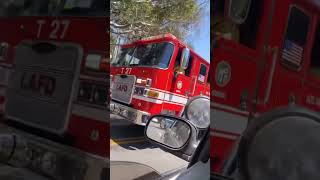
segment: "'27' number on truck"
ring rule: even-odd
[[[68,20],[56,20],[58,19],[54,20],[50,23],[50,31],[49,38],[52,39],[64,39],[66,33],[69,27],[70,23],[70,21]],[[40,38],[42,31],[44,27],[47,23],[46,20],[38,20],[37,23],[38,25],[37,38]]]
[[[123,73],[127,74],[130,74],[132,69],[133,68],[122,68],[121,71],[122,75]]]

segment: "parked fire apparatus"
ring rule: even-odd
[[[111,93],[112,101],[110,105],[110,111],[125,118],[136,124],[145,125],[150,116],[157,114],[164,114],[179,115],[190,97],[199,96],[205,96],[209,97],[210,93],[209,76],[208,78],[209,67],[209,63],[185,45],[182,41],[170,34],[165,34],[144,39],[128,44],[121,46],[121,51],[111,64],[112,91]]]
[[[109,134],[109,126],[108,122],[109,116],[107,112],[109,91],[108,48],[109,36],[107,30],[109,26],[107,6],[105,0],[87,0],[83,1],[63,0],[2,0],[0,4],[0,44],[1,102],[4,107],[3,112],[5,125],[0,128],[0,144],[9,144],[12,140],[15,147],[8,156],[9,164],[14,167],[24,167],[35,172],[57,179],[98,179],[102,178],[101,174],[108,172],[109,142],[106,140]],[[0,157],[4,157],[6,148],[2,148],[0,152]],[[23,170],[15,170],[19,173],[25,174]],[[0,158],[2,163],[4,158]],[[0,178],[4,174],[0,173]]]
[[[213,89],[211,93],[212,102],[211,106],[212,130],[211,149],[212,171],[220,174],[225,172],[236,153],[238,140],[243,132],[257,116],[281,106],[286,106],[293,104],[302,106],[316,112],[320,110],[320,15],[319,1],[314,0],[214,0],[214,11],[217,16],[223,16],[224,20],[215,24],[230,23],[238,29],[230,31],[224,28],[222,32],[213,25],[214,35],[212,72],[213,78],[212,83]],[[232,38],[232,33],[239,33],[239,38]]]

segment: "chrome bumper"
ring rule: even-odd
[[[147,122],[150,117],[150,113],[149,113],[132,108],[115,102],[111,101],[110,106],[110,112],[114,114],[118,115],[135,124],[145,126]]]
[[[20,180],[49,180],[51,179],[44,176],[40,175],[37,173],[31,171],[27,169],[21,168],[15,168],[1,163],[0,166],[0,179]]]

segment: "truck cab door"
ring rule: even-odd
[[[193,61],[192,56],[191,54],[189,61],[187,69],[185,69],[185,70],[180,67],[180,62],[181,60],[179,56],[177,57],[174,70],[174,78],[172,86],[172,92],[178,94],[187,98],[192,92],[193,79],[191,75],[192,75],[191,73],[193,65]],[[187,102],[183,102],[184,105]]]
[[[309,59],[306,61],[304,70],[306,74],[301,84],[302,84],[302,89],[301,94],[302,100],[302,105],[314,110],[315,111],[320,111],[320,24],[319,15],[313,23],[316,25],[311,27],[315,27],[314,30],[311,30],[311,36],[308,49],[311,49],[310,54]]]
[[[187,76],[182,74],[178,74],[175,79],[173,89],[173,93],[180,94],[178,95],[184,96],[188,96],[190,92],[191,80],[192,80],[191,78]]]
[[[209,79],[208,76],[209,67],[204,64],[200,63],[200,67],[195,67],[198,69],[198,73],[193,77],[195,78],[193,82],[194,83],[193,88],[193,92],[191,93],[195,96],[201,95],[208,96],[210,95],[210,91],[208,83]]]
[[[270,99],[275,97],[274,102],[276,106],[287,106],[288,104],[295,103],[300,104],[303,98],[300,94],[304,94],[302,90],[303,74],[303,69],[306,63],[307,57],[306,53],[310,47],[310,34],[312,19],[308,11],[310,12],[308,9],[302,8],[304,6],[296,5],[288,8],[288,17],[286,17],[285,22],[286,26],[276,27],[277,28],[285,28],[284,36],[280,44],[278,60],[279,66],[275,70],[274,79],[274,83],[275,87],[273,92],[269,93],[277,96],[270,96]]]

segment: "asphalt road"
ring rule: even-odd
[[[110,161],[120,161],[135,162],[150,166],[152,168],[161,173],[167,172],[167,171],[182,167],[187,165],[187,162],[171,154],[166,152],[155,146],[146,141],[144,137],[144,126],[133,125],[129,122],[122,118],[118,116],[111,114],[110,128],[110,149],[111,147],[110,156]]]

